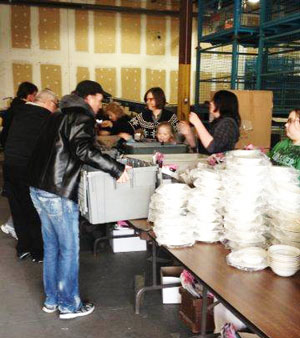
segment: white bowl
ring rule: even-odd
[[[273,245],[268,248],[268,250],[269,256],[273,256],[274,254],[279,255],[285,257],[299,257],[300,255],[300,249],[297,248],[292,246],[280,244],[276,244],[278,245]]]
[[[255,149],[251,150],[243,150],[239,149],[241,150],[234,150],[227,153],[228,155],[226,157],[234,156],[235,157],[254,158],[260,157],[262,156],[262,152],[261,154],[260,150]]]
[[[297,274],[298,269],[285,269],[279,268],[275,266],[271,266],[273,265],[270,266],[273,272],[278,275],[284,277],[288,277],[293,276],[296,272]]]

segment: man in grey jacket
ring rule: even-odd
[[[120,182],[125,182],[129,179],[124,166],[107,155],[102,154],[95,137],[95,115],[99,109],[103,98],[106,94],[98,82],[86,80],[79,83],[73,93],[62,98],[60,105],[61,111],[54,113],[49,117],[38,141],[38,146],[34,152],[29,165],[30,175],[31,197],[41,219],[44,244],[44,288],[46,296],[43,308],[44,312],[50,313],[60,310],[59,319],[69,319],[88,315],[94,311],[95,306],[91,303],[82,303],[79,293],[78,277],[79,267],[79,234],[78,188],[81,168],[84,163],[108,173]]]

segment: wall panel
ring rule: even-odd
[[[77,83],[78,83],[84,80],[89,80],[90,78],[90,73],[88,67],[77,67],[77,71],[76,76]]]
[[[147,54],[150,55],[164,55],[165,53],[166,31],[166,18],[164,17],[152,16],[147,16],[146,37],[146,46]]]
[[[160,70],[146,69],[146,85],[147,91],[149,88],[156,87],[161,87],[165,92],[166,84],[166,71],[164,70]]]
[[[100,83],[105,91],[109,93],[113,96],[116,96],[116,69],[114,68],[96,68],[95,71],[95,80]]]
[[[127,99],[136,100],[140,100],[141,96],[141,69],[137,68],[122,68],[121,71],[122,93],[122,97]]]
[[[62,84],[61,67],[60,65],[42,64],[40,65],[41,77],[41,81],[42,87],[41,89],[49,88],[50,89],[54,92],[60,97],[62,96]]]
[[[25,64],[17,63],[13,63],[12,66],[13,78],[13,82],[14,92],[15,94],[17,90],[19,85],[23,82],[28,81],[28,82],[32,82],[32,66],[33,65],[24,63]]]
[[[12,48],[31,48],[31,34],[30,17],[31,19],[30,7],[26,6],[11,6],[11,34]]]
[[[39,25],[38,29],[39,33],[39,44],[41,49],[60,50],[60,10],[57,8],[39,8]]]
[[[89,32],[88,25],[89,25],[88,12],[86,11],[81,11],[77,10],[73,13],[75,13],[75,45],[76,51],[88,51],[88,36]]]

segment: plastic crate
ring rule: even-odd
[[[81,172],[81,177],[79,189],[79,206],[81,214],[92,224],[98,224],[131,219],[147,218],[148,214],[150,199],[155,190],[157,175],[157,167],[143,161],[131,159],[127,159],[126,164],[130,165],[134,168],[127,170],[131,181],[124,183],[117,183],[115,179],[108,174],[88,166],[84,166]]]
[[[127,144],[124,146],[124,150],[126,154],[154,154],[155,152],[159,152],[167,154],[186,153],[188,152],[188,146],[185,144],[162,144],[158,142],[137,142],[135,143]]]
[[[188,291],[181,287],[180,286],[179,291],[181,295],[181,303],[179,309],[179,314],[180,318],[189,329],[194,333],[199,333],[201,330],[201,320],[202,302],[202,298],[197,298],[191,295]],[[213,310],[207,312],[207,320],[206,331],[213,332],[214,328],[214,323]],[[213,304],[213,299],[208,297],[208,305]]]

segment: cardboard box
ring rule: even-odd
[[[114,253],[124,252],[145,251],[147,250],[147,242],[144,240],[140,239],[140,237],[129,237],[125,238],[114,238],[110,240],[110,244]],[[122,228],[120,229],[111,231],[111,235],[113,236],[130,235],[134,235],[134,229]]]
[[[193,296],[186,290],[182,287],[180,287],[179,291],[182,297],[182,301],[179,310],[179,316],[186,326],[190,328],[191,331],[195,334],[201,332],[201,325],[202,303],[203,300],[201,298],[197,298]],[[213,310],[207,312],[207,317],[206,330],[211,333],[214,329],[214,323]],[[213,299],[208,297],[208,306],[213,303]]]
[[[236,145],[236,149],[241,149],[245,146],[252,144],[258,147],[270,148],[271,140],[272,111],[273,105],[273,95],[272,91],[258,90],[229,90],[236,95],[238,99],[240,116],[242,121],[240,131],[240,137],[239,141]],[[246,121],[249,127],[242,128]],[[212,98],[215,92],[211,92],[211,98]]]
[[[259,26],[259,22],[260,18],[258,12],[257,14],[251,13],[243,13],[241,17],[241,24],[242,26],[253,27],[257,27]]]
[[[162,267],[161,270],[161,282],[163,285],[168,284],[176,283],[180,283],[180,275],[183,271],[183,267],[175,266],[171,266],[173,267]],[[166,288],[162,289],[162,296],[163,304],[180,304],[181,302],[181,295],[179,292],[179,285],[178,287],[174,287]]]

